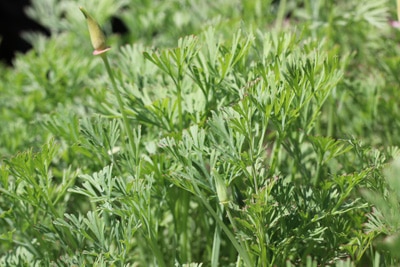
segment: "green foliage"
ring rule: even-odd
[[[398,211],[400,207],[400,186],[398,178],[398,172],[400,168],[398,155],[384,170],[384,186],[378,191],[363,191],[363,195],[375,206],[372,211],[372,212],[367,215],[368,219],[366,226],[366,231],[379,234],[380,236],[376,241],[377,245],[394,257],[391,263],[393,265],[399,262],[400,256],[399,252],[400,242],[398,232],[400,228],[400,219],[398,215]]]
[[[34,47],[25,55],[18,55],[12,68],[1,66],[0,95],[0,155],[0,266],[397,266],[399,259],[399,198],[398,167],[400,125],[397,121],[399,33],[386,22],[393,4],[386,0],[340,1],[147,1],[121,0],[94,2],[36,0],[28,11],[31,16],[51,30],[51,38],[32,33],[24,34]],[[130,30],[125,36],[111,35],[108,41],[112,48],[102,60],[93,56],[85,21],[77,6],[84,6],[104,27],[106,33],[111,34],[111,15],[119,18]]]

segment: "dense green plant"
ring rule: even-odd
[[[25,35],[34,47],[30,53],[17,57],[12,68],[0,67],[4,74],[0,82],[1,157],[0,172],[0,265],[9,266],[361,266],[396,266],[398,262],[398,204],[397,161],[386,164],[398,156],[397,89],[399,68],[397,50],[398,33],[386,23],[392,3],[386,0],[340,1],[145,1],[123,0],[92,2],[46,0],[34,2],[28,13],[51,30],[50,38],[31,33]],[[123,36],[109,36],[110,52],[92,58],[87,29],[77,6],[83,6],[111,34],[110,18],[115,15],[128,27],[129,33]]]

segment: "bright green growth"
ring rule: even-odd
[[[85,3],[94,16],[80,8],[88,22],[93,46],[104,62],[106,70],[89,56],[87,31],[76,3],[61,5],[56,0],[34,1],[30,14],[51,28],[52,38],[30,34],[33,52],[17,57],[14,68],[0,67],[4,77],[0,82],[0,152],[0,265],[19,266],[276,266],[398,266],[399,189],[397,181],[399,149],[395,145],[400,142],[400,126],[398,122],[399,77],[398,38],[385,19],[391,16],[388,0],[344,1],[269,1],[252,0],[241,3],[225,0],[203,1],[140,1],[108,0]],[[109,34],[108,42],[117,49],[108,58],[106,39],[94,17],[109,31],[110,16],[118,16],[131,31],[123,36]]]
[[[130,153],[133,153],[134,147],[133,140],[134,140],[132,132],[131,125],[129,124],[128,117],[126,113],[123,101],[116,83],[113,72],[111,69],[106,53],[110,48],[106,46],[106,39],[103,32],[98,24],[87,12],[84,8],[80,7],[80,9],[84,15],[87,21],[91,40],[93,46],[95,50],[93,53],[95,55],[100,55],[104,63],[109,77],[111,81],[113,90],[116,97],[121,114],[127,136],[132,149]]]

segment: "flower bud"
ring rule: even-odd
[[[229,188],[227,186],[223,180],[223,179],[214,169],[213,171],[213,177],[214,177],[217,194],[220,204],[226,205],[227,204],[231,201],[231,196]]]
[[[397,11],[398,21],[400,21],[400,0],[397,0]]]
[[[102,54],[110,49],[111,48],[106,45],[106,39],[104,34],[99,25],[88,13],[83,7],[80,7],[80,9],[87,21],[91,42],[95,50],[94,50],[93,54],[96,55]]]

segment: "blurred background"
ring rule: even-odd
[[[22,33],[32,31],[40,32],[46,35],[50,35],[50,31],[30,18],[25,11],[27,7],[31,4],[31,0],[0,0],[0,61],[8,65],[12,65],[12,60],[16,52],[26,52],[33,46],[23,38]],[[126,32],[126,28],[122,22],[118,18],[113,18],[111,22],[112,24],[112,29],[114,33],[122,33]]]
[[[31,45],[21,37],[21,33],[25,31],[39,31],[48,34],[48,31],[43,27],[28,17],[24,11],[25,8],[30,4],[30,0],[1,0],[0,5],[0,60],[7,64],[11,64],[12,59],[16,51],[25,52],[31,48]]]

